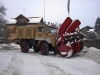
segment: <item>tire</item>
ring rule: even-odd
[[[22,52],[27,53],[29,50],[29,46],[27,42],[23,42],[20,44],[21,50]]]
[[[46,42],[42,42],[40,46],[40,50],[42,55],[48,55],[49,53],[49,46]]]
[[[33,48],[35,52],[39,52],[40,51],[38,47],[35,47]]]

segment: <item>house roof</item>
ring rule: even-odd
[[[88,29],[90,30],[86,32],[94,32],[94,29]]]
[[[22,17],[28,20],[28,21],[30,20],[23,15],[21,13],[19,16],[15,18],[16,20],[20,18],[21,17]]]
[[[43,21],[43,17],[27,17],[23,16],[30,21],[27,22],[30,23],[40,23],[41,21],[42,19]],[[7,24],[16,24],[16,22],[20,15],[18,17],[9,19]],[[22,15],[21,14],[21,16],[22,16]]]
[[[44,18],[42,17],[28,17],[29,21],[28,23],[38,23]]]
[[[79,29],[81,30],[86,28],[91,29],[93,29],[93,27],[87,26],[84,27]]]
[[[9,19],[7,23],[8,24],[16,24],[16,21],[18,20],[13,19]]]

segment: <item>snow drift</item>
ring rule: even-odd
[[[2,46],[1,44],[0,55],[0,75],[100,75],[100,65],[99,61],[100,62],[99,58],[100,54],[100,50],[92,47],[91,48],[87,48],[85,47],[83,51],[82,50],[81,54],[76,55],[72,57],[68,58],[56,57],[51,51],[50,54],[48,56],[44,56],[39,53],[35,53],[31,48],[29,52],[30,53],[23,53],[20,51],[19,45],[11,44],[7,45],[3,44]],[[16,50],[16,48],[19,49],[19,50]],[[10,48],[11,47],[13,48]]]

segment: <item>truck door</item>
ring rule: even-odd
[[[35,40],[44,40],[45,38],[45,33],[44,26],[39,26],[36,31],[35,38]]]

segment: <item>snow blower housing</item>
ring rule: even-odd
[[[20,44],[21,50],[21,51],[27,53],[31,47],[32,48],[33,48],[35,52],[41,52],[42,55],[48,55],[49,53],[49,51],[54,51],[55,54],[59,54],[63,57],[67,57],[65,56],[69,57],[75,54],[80,52],[83,48],[83,43],[81,39],[80,39],[78,34],[76,30],[79,26],[81,24],[79,20],[72,21],[72,19],[68,17],[67,17],[59,29],[59,30],[55,27],[46,25],[33,25],[21,26],[17,27],[16,32],[16,42]],[[58,30],[58,32],[56,31]]]

